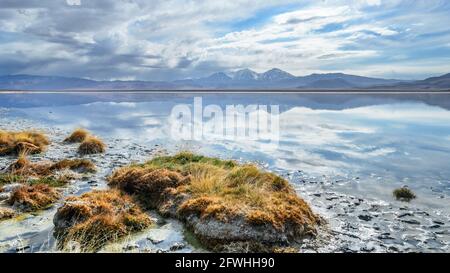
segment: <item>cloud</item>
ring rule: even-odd
[[[66,0],[67,4],[72,6],[76,5],[74,6],[77,6],[81,5],[81,0]]]
[[[164,80],[204,76],[213,72],[248,67],[261,71],[278,67],[299,75],[317,72],[331,72],[340,71],[366,75],[393,77],[421,77],[448,72],[449,51],[442,50],[450,43],[450,20],[448,16],[450,4],[444,1],[395,1],[372,0],[304,1],[300,2],[288,0],[276,1],[237,0],[233,1],[196,1],[170,0],[146,1],[142,0],[48,1],[26,0],[22,1],[0,0],[0,65],[2,73],[12,74],[23,73],[49,75],[53,74],[101,79],[125,79]],[[419,55],[433,50],[436,54]],[[410,67],[417,60],[418,66]]]

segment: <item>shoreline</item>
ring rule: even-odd
[[[416,89],[418,90],[410,89],[335,89],[337,90],[329,89],[269,89],[237,89],[233,90],[227,89],[207,89],[203,90],[199,89],[173,90],[165,90],[161,89],[151,90],[99,90],[93,89],[91,90],[0,90],[0,94],[65,94],[63,93],[72,94],[101,93],[116,93],[139,94],[151,93],[158,94],[175,94],[179,93],[190,94],[206,94],[210,93],[225,94],[269,94],[273,93],[300,94],[368,94],[372,95],[377,94],[383,95],[390,94],[433,94],[437,95],[442,94],[450,94],[450,89],[440,89],[428,90]]]
[[[345,194],[336,191],[336,187],[328,187],[318,180],[304,178],[304,182],[298,183],[281,173],[295,188],[298,194],[310,204],[315,212],[325,217],[329,222],[327,227],[319,232],[319,237],[315,240],[305,240],[297,244],[300,252],[408,252],[412,251],[449,252],[449,244],[444,239],[450,235],[445,233],[446,225],[437,223],[446,221],[433,215],[432,211],[423,210],[412,204],[400,204]],[[161,152],[165,153],[164,149],[170,147],[140,145],[136,143],[126,144],[119,139],[110,138],[106,139],[109,148],[105,157],[93,155],[88,157],[101,166],[93,179],[89,179],[85,181],[77,181],[68,187],[65,196],[72,194],[78,195],[93,189],[102,189],[107,188],[104,177],[117,167],[125,165],[132,161],[142,162]],[[168,251],[183,252],[202,251],[191,245],[185,234],[185,230],[177,220],[169,220],[162,218],[156,221],[158,225],[155,230],[140,233],[126,242],[113,244],[118,252],[129,252]],[[73,155],[73,150],[61,153],[59,146],[62,140],[69,132],[42,124],[38,124],[19,118],[14,119],[2,117],[2,129],[14,124],[18,130],[34,128],[46,130],[52,139],[52,145],[46,154],[33,156],[33,160],[44,159],[56,159]],[[8,222],[7,226],[21,230],[33,230],[30,225],[46,222],[45,218],[52,216],[52,212],[56,207],[37,216],[32,215],[26,216],[25,220],[16,223]],[[0,251],[13,251],[21,248],[13,245],[16,238],[8,242],[4,241],[4,229],[5,222],[0,222]],[[33,251],[39,248],[34,245],[45,245],[51,243],[45,241],[38,243],[32,238],[42,238],[48,228],[53,229],[50,223],[37,233],[33,232],[29,241],[31,245],[26,251]],[[12,160],[11,158],[0,158],[2,167]],[[425,229],[423,234],[416,234],[419,229]],[[104,250],[107,251],[114,246],[110,245]],[[150,239],[154,242],[164,241],[154,245]],[[43,248],[43,252],[52,250]],[[6,249],[7,244],[12,247]],[[28,236],[24,236],[25,242]]]

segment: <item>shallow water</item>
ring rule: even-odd
[[[392,251],[422,250],[427,251],[449,251],[448,221],[450,216],[450,94],[269,94],[239,94],[135,93],[45,94],[0,94],[1,127],[7,127],[13,119],[24,121],[22,127],[32,126],[57,129],[61,135],[77,127],[84,127],[107,139],[111,148],[110,155],[123,164],[133,160],[139,161],[151,156],[155,146],[173,152],[180,150],[192,150],[208,155],[236,159],[244,162],[253,161],[288,178],[298,190],[301,195],[312,203],[316,210],[328,217],[338,219],[330,221],[336,236],[342,229],[353,230],[358,238],[353,240],[342,238],[342,245],[333,247],[319,246],[324,251],[361,251],[363,243],[372,240],[376,241],[371,251],[386,251],[393,245]],[[195,97],[202,97],[203,106],[214,104],[225,110],[227,105],[278,105],[280,110],[279,117],[279,142],[274,146],[267,146],[263,140],[245,139],[217,140],[204,133],[205,138],[200,140],[176,140],[170,130],[174,120],[169,115],[176,104],[188,104],[191,108]],[[409,204],[393,201],[392,190],[407,184],[419,197]],[[366,208],[344,207],[344,203],[360,199],[367,200]],[[12,227],[0,222],[0,241],[5,239]],[[419,225],[403,220],[402,211],[414,211],[412,218],[419,221]],[[100,181],[114,166],[109,165],[97,176]],[[357,217],[370,212],[374,220],[362,221]],[[436,233],[428,227],[433,225],[433,220],[441,223]],[[386,233],[391,233],[386,240],[378,238]],[[344,225],[361,224],[351,229]],[[74,192],[84,191],[82,186]],[[378,212],[372,210],[377,206]],[[118,159],[122,153],[124,158]]]

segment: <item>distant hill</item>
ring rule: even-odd
[[[442,89],[446,90],[450,90],[450,73],[441,76],[435,77],[431,77],[424,80],[415,81],[397,84],[388,87],[395,89],[414,89],[418,90],[418,89],[422,90],[431,89],[442,90]],[[376,88],[384,88],[380,86]]]
[[[313,74],[306,76],[295,76],[280,69],[274,68],[263,73],[258,73],[249,69],[243,69],[230,73],[218,72],[202,78],[181,80],[167,82],[161,81],[98,81],[78,78],[51,76],[17,75],[0,76],[0,90],[175,90],[198,89],[254,89],[258,90],[277,89],[291,89],[295,90],[308,89],[340,89],[344,90],[359,89],[450,89],[450,74],[418,81],[406,81],[366,77],[339,73],[317,74]]]

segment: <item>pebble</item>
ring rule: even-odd
[[[420,222],[416,220],[412,219],[410,220],[403,220],[401,221],[408,224],[419,225],[420,225]]]
[[[157,239],[149,237],[147,238],[152,244],[156,245],[162,243],[164,240]]]
[[[122,248],[126,251],[130,251],[136,249],[140,248],[139,247],[139,245],[137,244],[129,244],[125,246]]]
[[[373,219],[373,217],[369,215],[359,215],[358,218],[364,221],[369,221]]]
[[[184,248],[185,246],[185,244],[180,242],[178,242],[174,244],[170,247],[170,251],[176,251]]]

